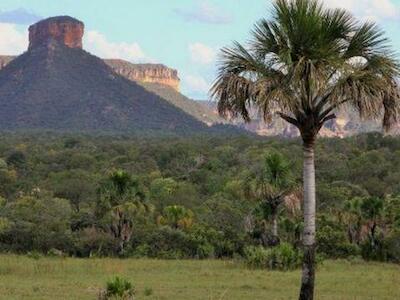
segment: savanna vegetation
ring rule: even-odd
[[[3,253],[28,254],[32,256],[49,255],[84,257],[101,257],[106,256],[163,258],[169,259],[190,258],[244,258],[250,268],[290,269],[297,267],[301,261],[301,233],[303,226],[301,204],[302,147],[297,140],[256,139],[252,137],[224,138],[197,137],[189,138],[150,138],[41,134],[2,134],[0,138],[0,193],[0,248]],[[400,262],[400,139],[374,133],[343,139],[321,139],[317,144],[316,164],[318,185],[317,244],[318,259],[362,257],[366,260]]]

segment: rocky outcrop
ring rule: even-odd
[[[78,20],[71,17],[65,16],[60,17],[55,17],[46,19],[39,22],[29,27],[29,49],[32,49],[41,45],[46,45],[52,41],[56,41],[65,45],[71,48],[82,48],[82,40],[84,32],[84,24]]]
[[[84,23],[78,20],[68,16],[63,16],[59,17],[54,17],[43,20],[29,27],[29,51],[40,46],[47,45],[55,41],[64,45],[70,48],[77,48],[82,49],[82,40],[84,33]],[[118,59],[110,59],[105,61],[116,73],[132,81],[136,81],[146,83],[156,83],[165,85],[171,87],[179,92],[180,81],[177,70],[172,69],[160,64],[134,64],[124,60]],[[0,56],[0,69],[3,68],[15,58],[11,56]]]
[[[124,60],[111,59],[107,59],[103,61],[112,68],[115,72],[124,77],[132,81],[143,83],[153,83],[160,84],[171,87],[176,91],[179,92],[180,81],[177,70],[172,69],[164,65],[160,64],[134,64]],[[0,70],[12,61],[16,56],[0,56]]]
[[[128,61],[117,59],[104,60],[115,72],[124,77],[130,80],[148,83],[156,83],[163,84],[169,86],[173,88],[177,91],[179,91],[180,79],[179,79],[177,70],[169,68],[164,65],[160,64],[133,64]]]

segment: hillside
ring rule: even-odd
[[[154,83],[139,82],[140,86],[141,85],[149,91],[154,93],[158,95],[172,104],[181,109],[185,112],[210,126],[217,123],[224,123],[225,121],[212,111],[212,110],[198,102],[188,98],[182,94],[170,87],[166,85]]]
[[[28,51],[8,63],[0,72],[0,128],[5,129],[40,129],[121,131],[156,130],[186,132],[190,131],[197,132],[207,130],[207,126],[168,102],[134,82],[120,76],[101,60],[82,49],[83,23],[70,17],[49,18],[30,27],[30,43]]]
[[[142,86],[147,90],[155,94],[192,116],[196,119],[210,126],[217,123],[226,123],[226,121],[221,118],[208,107],[188,98],[179,92],[180,79],[179,79],[177,71],[160,64],[134,64],[124,60],[118,59],[106,59],[103,61],[118,74],[129,80],[137,83]],[[15,56],[0,56],[0,70],[6,66],[16,58]]]

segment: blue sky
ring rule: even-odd
[[[234,40],[245,41],[255,21],[267,15],[271,0],[83,0],[0,0],[0,54],[18,54],[25,50],[27,45],[27,26],[39,18],[60,15],[69,15],[84,21],[86,28],[84,47],[96,55],[107,58],[121,58],[136,62],[154,62],[163,63],[178,70],[182,80],[181,89],[183,93],[195,99],[206,99],[209,86],[215,76],[215,61],[218,50],[223,46],[228,45]],[[396,50],[400,50],[400,0],[323,0],[327,5],[347,8],[360,18],[375,20],[386,31]]]

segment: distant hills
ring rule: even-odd
[[[376,131],[382,131],[381,121],[377,120],[361,120],[356,112],[349,111],[347,112],[337,112],[337,118],[326,123],[320,132],[320,136],[327,137],[343,137],[352,136],[360,133]],[[252,121],[250,123],[246,123],[240,118],[229,120],[226,122],[262,136],[273,136],[294,137],[298,137],[299,135],[297,128],[281,119],[279,116],[275,115],[270,123],[266,123],[260,115],[257,110],[253,109],[250,113]],[[207,107],[217,115],[217,105],[215,102],[203,101],[196,101],[200,104]],[[389,132],[394,135],[400,135],[400,122]]]

